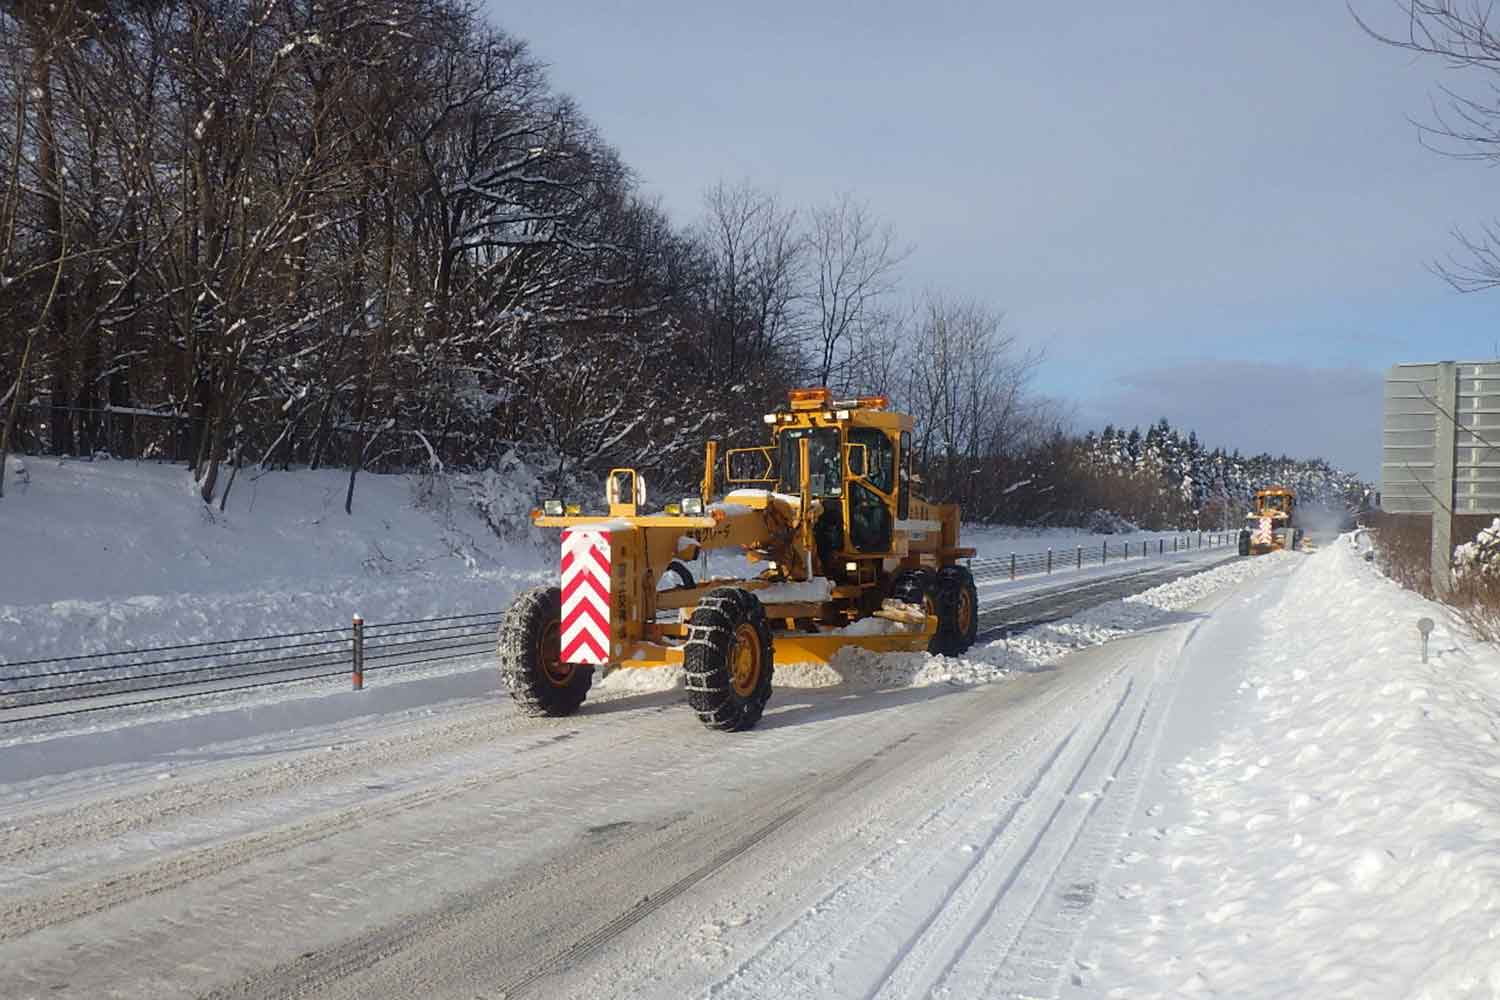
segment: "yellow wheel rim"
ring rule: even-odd
[[[762,653],[759,634],[753,625],[746,623],[736,629],[729,660],[731,685],[736,695],[746,699],[755,693],[760,678]]]
[[[560,622],[552,621],[543,628],[538,641],[537,658],[543,673],[548,682],[554,686],[561,687],[567,686],[574,672],[573,665],[560,662]]]
[[[959,596],[957,615],[957,624],[961,635],[967,635],[972,626],[974,609],[971,593],[967,588],[961,588]]]

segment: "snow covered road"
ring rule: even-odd
[[[670,691],[596,701],[570,721],[525,721],[495,698],[462,698],[378,716],[215,738],[213,716],[160,723],[134,754],[127,735],[113,732],[114,762],[42,767],[0,789],[0,960],[7,996],[459,996],[859,997],[1052,995],[1062,982],[1104,869],[1112,863],[1185,672],[1209,668],[1243,640],[1259,598],[1305,559],[1266,560],[1263,580],[1154,618],[1148,630],[979,687],[781,689],[760,730],[731,737],[700,730]]]

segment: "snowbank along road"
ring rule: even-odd
[[[950,673],[978,677],[988,655],[1002,683],[887,688],[865,684],[779,691],[760,729],[733,737],[703,731],[669,691],[601,698],[571,720],[523,720],[498,698],[466,698],[312,727],[283,726],[274,705],[244,710],[232,729],[212,714],[157,721],[141,744],[176,749],[132,753],[120,730],[1,749],[29,762],[30,775],[0,787],[0,960],[6,996],[836,997],[1053,996],[1076,976],[1072,959],[1187,672],[1210,670],[1255,629],[1256,609],[1306,558],[1290,554],[1238,562],[1175,584],[1180,606],[1137,615],[1138,632],[1064,656],[1024,656],[1000,642]],[[101,764],[91,738],[125,750]]]

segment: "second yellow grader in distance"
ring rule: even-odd
[[[504,616],[499,637],[499,668],[515,701],[526,714],[560,716],[574,713],[585,699],[596,671],[682,665],[689,704],[708,728],[733,731],[755,726],[771,694],[775,662],[827,662],[845,645],[877,651],[922,651],[958,656],[969,648],[978,633],[978,601],[972,574],[960,561],[975,553],[959,545],[959,506],[931,503],[913,493],[910,416],[888,410],[884,396],[835,401],[826,388],[792,390],[787,407],[764,416],[771,433],[770,445],[729,450],[720,463],[716,441],[707,443],[701,493],[647,515],[645,482],[635,469],[611,469],[606,482],[607,515],[583,516],[578,505],[549,499],[533,517],[537,526],[562,528],[560,582],[519,594]],[[687,564],[714,549],[737,549],[761,571],[752,576],[695,580]],[[729,492],[715,503],[720,464]]]
[[[1259,555],[1282,550],[1297,550],[1301,544],[1303,531],[1296,524],[1296,497],[1294,491],[1280,485],[1259,489],[1254,496],[1253,508],[1247,515],[1248,525],[1240,531],[1238,551],[1240,556]]]

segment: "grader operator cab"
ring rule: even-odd
[[[1300,547],[1303,531],[1295,522],[1296,493],[1287,488],[1277,486],[1258,490],[1255,495],[1253,509],[1247,515],[1248,525],[1239,534],[1239,552],[1240,556],[1259,555],[1284,549],[1295,550]]]
[[[787,407],[764,416],[772,438],[766,446],[730,450],[719,460],[717,442],[708,441],[700,493],[665,505],[661,513],[645,513],[646,482],[634,469],[614,469],[606,479],[606,515],[582,515],[580,504],[548,499],[532,519],[537,526],[562,528],[560,583],[519,594],[504,616],[499,635],[499,669],[515,701],[526,714],[563,716],[579,709],[597,672],[682,665],[689,704],[708,728],[731,731],[754,727],[771,695],[775,662],[827,662],[845,645],[880,651],[922,651],[958,655],[977,637],[978,601],[972,574],[961,562],[975,552],[960,546],[958,505],[930,503],[914,494],[911,467],[912,417],[890,411],[884,396],[835,401],[827,388],[792,390]],[[695,580],[690,564],[716,549],[738,549],[759,571],[756,575]],[[716,498],[721,477],[729,492]]]

